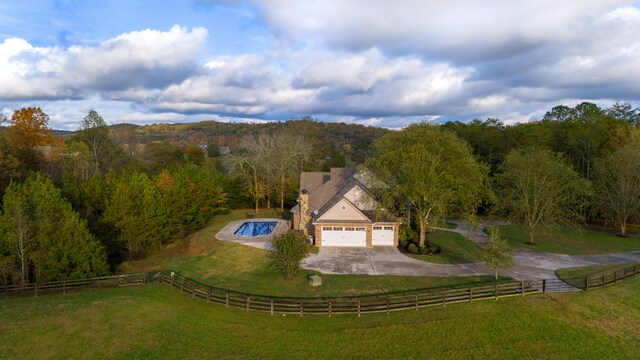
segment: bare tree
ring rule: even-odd
[[[34,225],[30,214],[28,202],[26,197],[14,183],[7,190],[4,199],[4,205],[5,217],[8,232],[7,239],[21,264],[21,282],[23,285],[28,283],[29,279],[29,257],[36,244],[34,236]]]
[[[295,165],[300,161],[303,164],[308,157],[312,150],[311,146],[302,135],[296,134],[278,133],[275,137],[275,162],[274,169],[278,178],[280,205],[280,210],[284,212],[284,195],[287,179],[293,176],[299,176],[300,173]]]
[[[259,200],[264,197],[264,186],[262,183],[263,180],[260,175],[262,164],[265,159],[264,154],[261,152],[258,137],[250,136],[242,139],[237,150],[232,152],[235,167],[240,170],[244,177],[246,182],[248,191],[251,197],[254,201],[254,212],[257,213],[259,205]]]

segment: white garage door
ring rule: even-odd
[[[322,226],[321,242],[321,246],[336,247],[340,246],[343,247],[366,247],[366,231],[364,227],[340,227]]]
[[[377,246],[394,246],[394,230],[393,226],[374,226],[372,233],[372,245]]]

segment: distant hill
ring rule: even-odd
[[[141,125],[127,124],[119,124],[110,126],[112,136],[122,145],[127,144],[144,144],[156,141],[167,141],[180,144],[194,143],[201,144],[213,144],[229,146],[233,148],[242,137],[249,135],[257,135],[278,132],[292,133],[305,135],[319,153],[328,158],[338,158],[344,151],[345,145],[349,145],[351,149],[351,161],[362,162],[370,152],[372,143],[390,130],[374,127],[355,124],[319,122],[308,118],[307,119],[265,123],[261,124],[229,123],[224,123],[213,121],[205,121],[194,123]]]

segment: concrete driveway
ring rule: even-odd
[[[473,276],[491,274],[490,270],[480,263],[448,265],[434,264],[425,262],[408,257],[400,253],[398,249],[394,247],[359,248],[337,247],[321,247],[318,254],[310,256],[302,260],[301,265],[304,269],[314,270],[326,274],[349,274],[382,275],[421,276],[439,277],[460,276]]]
[[[378,275],[420,276],[437,277],[493,275],[493,271],[480,263],[456,264],[450,265],[429,263],[414,259],[404,255],[395,247],[355,248],[329,247],[321,247],[317,255],[311,255],[300,262],[303,268],[326,274],[355,274]],[[524,249],[515,249],[515,266],[507,271],[501,271],[500,274],[522,281],[543,279],[561,281],[556,275],[557,270],[564,268],[587,266],[618,264],[640,261],[640,251],[597,255],[572,255],[548,253]],[[459,222],[458,228],[453,230],[441,229],[455,232],[467,237],[480,246],[485,245],[489,238],[482,230],[472,228],[466,224]],[[552,292],[575,291],[580,290],[566,284],[555,289],[547,290]]]

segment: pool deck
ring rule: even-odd
[[[253,219],[246,219],[233,221],[229,223],[215,235],[216,239],[222,241],[238,243],[257,248],[267,250],[272,250],[272,243],[274,235],[286,232],[289,228],[289,220],[266,218],[255,218]],[[252,237],[240,236],[233,234],[244,222],[277,222],[276,226],[271,234]]]

